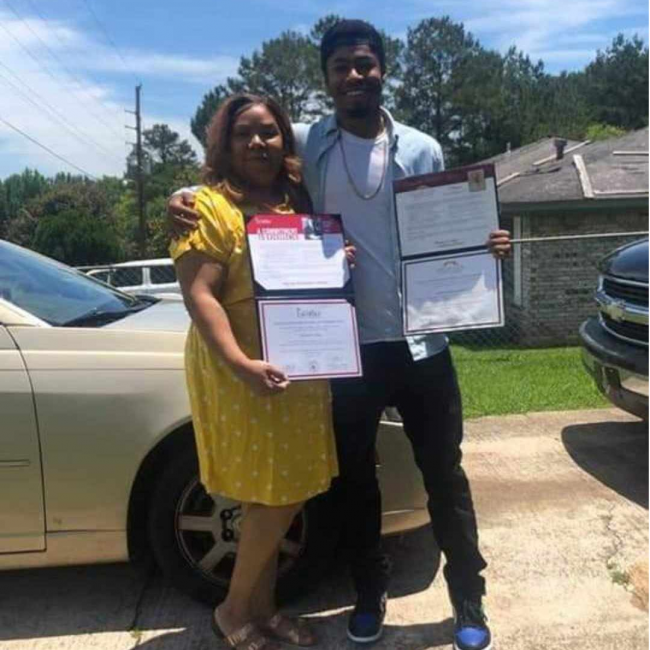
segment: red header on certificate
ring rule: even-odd
[[[247,223],[247,234],[266,240],[289,240],[314,239],[324,235],[342,235],[342,227],[339,220],[329,215],[308,215],[304,214],[290,215],[282,215],[274,214],[268,215],[260,214],[250,218]]]
[[[350,279],[350,275],[345,253],[345,242],[340,215],[297,215],[259,214],[247,219],[246,228],[257,298],[267,292],[324,291],[344,291]]]
[[[459,183],[468,182],[472,190],[476,192],[480,185],[482,179],[492,178],[496,179],[496,173],[494,165],[490,163],[488,164],[476,165],[440,172],[432,173],[400,179],[393,182],[394,189],[395,193],[415,190],[427,187],[435,187]]]

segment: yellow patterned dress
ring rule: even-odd
[[[331,400],[328,381],[292,382],[285,392],[267,397],[256,395],[247,384],[237,378],[216,352],[209,349],[193,323],[188,333],[185,351],[185,365],[202,483],[209,493],[223,495],[240,501],[276,505],[297,503],[327,490],[338,469],[331,417]],[[228,268],[220,298],[240,347],[251,358],[260,358],[258,328],[242,211],[216,189],[204,188],[196,195],[196,208],[201,216],[198,228],[170,245],[170,253],[175,260],[191,249],[204,252]],[[289,205],[277,207],[278,212],[292,212]]]

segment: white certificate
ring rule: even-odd
[[[263,359],[279,367],[293,380],[362,376],[355,310],[349,302],[341,299],[285,300],[258,300]]]
[[[246,227],[253,271],[255,281],[265,290],[278,291],[337,289],[344,287],[350,276],[344,248],[344,237],[340,220],[328,215],[255,215],[247,222]]]
[[[495,178],[487,167],[483,168],[445,172],[428,175],[420,180],[416,178],[397,181],[395,199],[401,254],[404,258],[418,255],[444,252],[485,246],[489,232],[498,228],[498,207]]]
[[[444,332],[504,326],[503,300],[500,263],[488,252],[475,252],[451,256],[439,256],[403,262],[402,271],[404,306],[404,326],[405,334]]]

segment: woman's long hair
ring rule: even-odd
[[[301,171],[302,164],[296,153],[294,136],[288,116],[278,103],[271,98],[247,93],[240,93],[229,97],[215,113],[206,130],[206,149],[202,177],[204,183],[217,187],[236,203],[242,202],[245,198],[245,193],[237,184],[232,172],[231,157],[231,139],[233,126],[238,116],[253,105],[261,105],[267,108],[275,119],[283,139],[283,163],[279,176],[280,190],[288,196],[293,209],[299,212],[313,212],[312,202],[304,185]]]

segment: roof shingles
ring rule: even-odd
[[[580,142],[567,140],[564,159],[554,159],[555,149],[554,138],[547,138],[510,152],[485,160],[495,164],[499,186],[499,199],[501,204],[535,204],[551,202],[584,201],[585,197],[573,156],[582,156],[594,193],[594,200],[648,196],[648,128],[628,133],[620,137],[586,144],[566,153]],[[635,155],[618,155],[613,152],[640,152]],[[542,164],[533,164],[552,155],[552,160]]]

